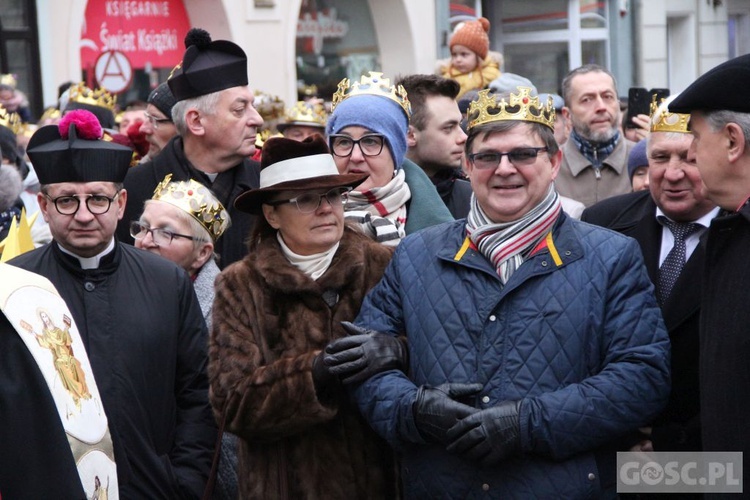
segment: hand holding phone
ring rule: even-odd
[[[640,87],[634,87],[629,89],[627,115],[625,126],[627,128],[640,128],[639,125],[633,122],[633,118],[639,114],[650,115],[650,106],[655,94],[657,104],[670,95],[669,89],[663,88],[653,88],[650,90]]]

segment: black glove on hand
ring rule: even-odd
[[[437,387],[421,386],[418,390],[413,409],[415,423],[421,435],[427,441],[442,444],[447,444],[447,431],[462,419],[480,410],[459,402],[456,399],[464,398],[478,393],[482,388],[482,384],[472,384],[446,383]]]
[[[461,420],[447,432],[448,445],[447,451],[479,462],[483,465],[491,465],[510,457],[520,451],[520,428],[519,413],[520,401],[506,401],[497,406],[479,411]]]
[[[312,377],[316,392],[320,398],[324,394],[330,395],[330,394],[340,383],[337,376],[331,373],[324,362],[324,352],[322,351],[313,359],[312,370]]]
[[[408,352],[406,346],[397,338],[387,334],[361,328],[349,322],[341,322],[342,326],[350,335],[331,342],[325,349],[324,362],[330,373],[339,377],[344,384],[348,384],[361,382],[380,372],[395,369],[405,371],[408,358]]]

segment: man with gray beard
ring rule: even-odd
[[[606,198],[630,192],[631,186],[627,170],[627,160],[634,143],[626,139],[619,131],[620,115],[619,100],[615,78],[608,70],[598,65],[588,64],[572,70],[563,80],[563,97],[566,104],[562,111],[573,127],[569,139],[562,147],[563,159],[555,185],[559,194],[580,201],[587,207]]]

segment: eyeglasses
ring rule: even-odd
[[[516,167],[529,165],[534,163],[537,157],[539,152],[548,151],[548,147],[528,147],[524,148],[518,148],[508,152],[486,152],[476,153],[468,155],[470,162],[479,169],[497,169],[501,161],[503,156],[507,156],[509,161]]]
[[[379,134],[369,134],[361,137],[360,139],[356,140],[349,136],[345,135],[330,135],[329,138],[330,147],[333,155],[341,157],[347,157],[351,155],[355,145],[359,145],[361,151],[364,156],[378,156],[382,151],[384,143],[384,136]]]
[[[348,198],[348,194],[352,189],[348,187],[338,187],[331,190],[323,194],[306,193],[294,198],[286,200],[275,200],[266,202],[267,205],[276,206],[288,203],[293,203],[301,213],[309,214],[314,212],[320,207],[323,197],[332,207],[341,206],[345,203]]]
[[[133,238],[139,240],[145,238],[147,234],[151,233],[153,243],[158,246],[169,246],[174,238],[182,238],[194,241],[203,241],[202,238],[181,234],[162,228],[151,228],[146,224],[139,221],[133,221],[130,225],[130,233]]]
[[[79,210],[81,199],[85,199],[85,204],[90,213],[97,215],[106,213],[109,209],[112,202],[120,195],[117,192],[112,198],[102,195],[91,194],[82,196],[76,195],[69,195],[52,198],[48,195],[44,194],[54,205],[57,211],[63,215],[73,215]]]
[[[158,130],[160,124],[165,123],[172,123],[172,120],[168,118],[158,118],[146,112],[144,112],[146,118],[152,127],[156,130]]]

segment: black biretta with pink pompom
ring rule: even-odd
[[[103,132],[101,125],[94,114],[85,110],[76,110],[66,114],[58,125],[45,126],[36,131],[29,141],[27,152],[42,185],[66,182],[123,182],[131,161],[132,149],[115,143],[102,140]]]
[[[185,39],[186,52],[180,65],[174,69],[167,83],[172,93],[177,101],[198,97],[229,88],[248,85],[247,66],[247,58],[245,52],[235,43],[225,40],[212,41],[209,33],[199,28],[193,28],[188,33]]]

